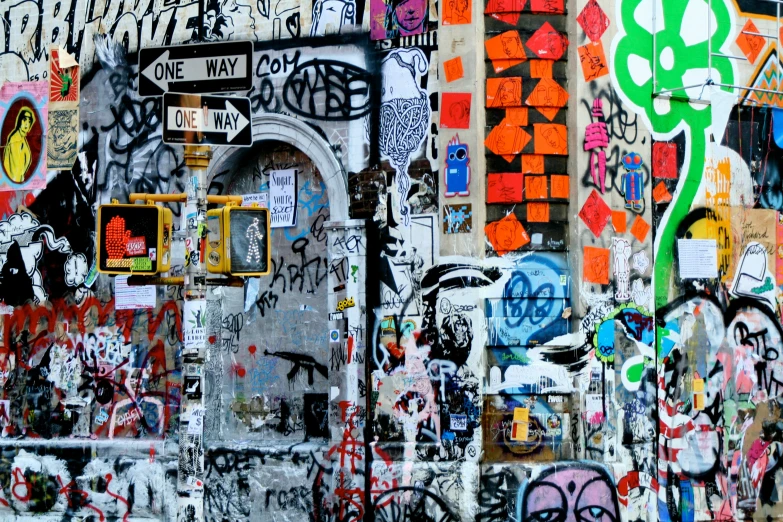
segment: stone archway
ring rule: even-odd
[[[341,222],[349,219],[348,204],[348,187],[347,176],[331,147],[312,127],[300,120],[284,115],[273,113],[267,113],[252,118],[253,139],[255,143],[267,140],[282,141],[300,150],[310,158],[318,169],[327,188],[330,208],[331,220]],[[207,187],[211,183],[214,173],[221,171],[223,164],[242,149],[231,147],[220,147],[215,151],[207,173]]]

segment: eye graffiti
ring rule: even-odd
[[[519,491],[522,497],[520,520],[536,522],[563,522],[573,520],[581,522],[617,522],[619,518],[619,508],[615,488],[609,475],[603,468],[585,463],[566,463],[546,470],[530,483],[529,487]]]

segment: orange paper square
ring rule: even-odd
[[[470,24],[472,20],[472,0],[454,0],[439,4],[439,8],[443,11],[443,25],[459,25]]]
[[[524,154],[521,156],[522,166],[522,173],[527,174],[527,173],[540,174],[544,174],[544,156],[540,155],[528,154]]]
[[[656,186],[653,191],[652,195],[655,202],[659,204],[669,202],[672,200],[672,197],[663,181],[660,181]]]
[[[546,60],[539,59],[535,60],[530,60],[530,74],[532,78],[551,78],[553,75],[552,71],[553,67],[554,60]]]
[[[645,240],[651,227],[641,216],[637,215],[630,230],[632,235],[642,244]]]
[[[532,137],[520,127],[508,124],[504,120],[499,125],[495,126],[485,140],[485,144],[494,154],[502,156],[510,156],[512,161],[515,155],[520,154]]]
[[[547,199],[547,176],[539,176],[525,175],[525,199]]]
[[[510,108],[506,109],[506,115],[505,119],[506,123],[523,127],[528,125],[528,109],[524,107],[519,107],[515,108]]]
[[[755,35],[744,34],[745,31],[749,32],[758,33],[759,31],[751,19],[748,19],[736,41],[736,43],[747,59],[753,64],[755,63],[765,44],[765,40],[763,37]]]
[[[549,107],[560,108],[565,106],[569,98],[567,91],[556,81],[550,78],[543,78],[538,83],[525,101],[526,105],[537,107]]]
[[[532,202],[527,204],[527,222],[550,222],[550,205],[546,202]]]
[[[626,215],[625,211],[619,210],[621,211],[613,210],[612,213],[612,225],[616,233],[625,233],[627,230],[627,222]]]
[[[609,269],[610,249],[586,246],[585,245],[583,259],[583,281],[600,284],[609,284]]]
[[[531,241],[522,224],[517,218],[514,213],[511,213],[499,221],[490,223],[486,225],[484,230],[486,235],[496,252],[501,256],[507,253],[518,249]]]
[[[592,42],[578,48],[578,52],[582,70],[585,81],[588,82],[609,74],[609,71],[602,43],[599,39],[597,42],[593,43]]]
[[[485,47],[488,57],[492,62],[494,71],[498,73],[523,62],[527,59],[525,50],[519,34],[516,30],[507,31],[485,41]]]
[[[570,195],[569,192],[569,177],[566,175],[551,175],[550,179],[551,187],[551,198],[557,198],[568,199]]]
[[[534,153],[540,154],[567,155],[567,126],[559,124],[534,124]]]
[[[459,56],[448,60],[444,62],[444,71],[447,84],[448,83],[455,81],[464,77],[464,73],[462,60]]]
[[[505,78],[488,78],[486,84],[486,106],[490,108],[517,107],[522,106],[522,77],[507,77]]]

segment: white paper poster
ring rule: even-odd
[[[115,310],[139,309],[156,308],[156,288],[154,285],[134,286],[128,286],[127,282],[128,276],[123,276],[119,275],[115,277]]]
[[[189,420],[188,424],[187,433],[194,435],[199,435],[203,433],[203,423],[205,412],[205,406],[197,405],[192,409]]]
[[[678,239],[678,256],[680,275],[681,279],[695,279],[718,278],[718,263],[717,242],[714,240]]]
[[[268,208],[269,194],[268,192],[263,192],[261,193],[245,194],[241,197],[243,197],[242,206],[251,206],[255,203],[262,208]]]
[[[296,225],[297,201],[297,169],[286,169],[284,170],[274,170],[270,172],[269,191],[271,218],[271,228],[292,227]]]
[[[184,349],[197,349],[206,344],[206,300],[184,300],[183,341]]]

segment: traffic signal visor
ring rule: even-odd
[[[171,210],[155,205],[115,204],[99,205],[97,231],[98,272],[109,274],[126,274],[151,275],[169,270],[171,262],[170,249],[173,218]]]
[[[267,275],[271,270],[271,241],[269,209],[257,207],[241,207],[230,204],[220,209],[210,210],[207,214],[207,268],[210,273],[249,277]]]

